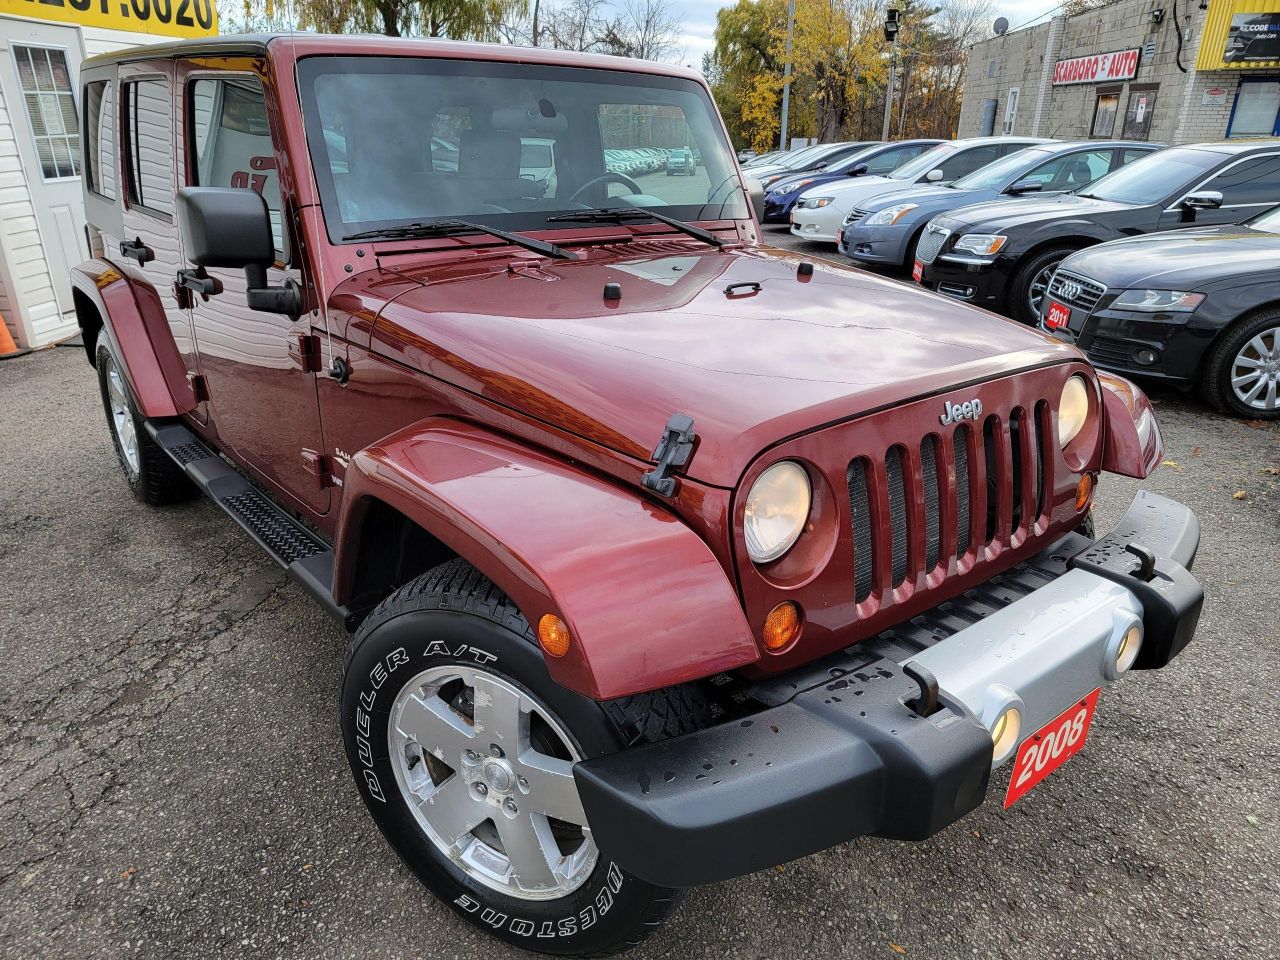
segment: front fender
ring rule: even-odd
[[[334,594],[338,603],[348,602],[363,519],[373,501],[382,501],[404,514],[482,572],[509,595],[532,625],[548,612],[563,618],[574,639],[565,657],[546,657],[550,674],[558,683],[594,699],[605,700],[702,678],[756,661],[760,655],[730,580],[708,546],[676,516],[633,493],[540,452],[469,424],[432,418],[405,429],[354,455],[345,473],[343,505],[337,533]]]
[[[1163,458],[1163,444],[1153,408],[1145,393],[1132,382],[1114,374],[1099,372],[1098,378],[1102,391],[1102,407],[1104,440],[1102,470],[1143,480],[1154,471]]]
[[[93,305],[103,322],[103,328],[112,344],[143,416],[150,419],[176,416],[194,409],[196,402],[183,359],[174,341],[163,306],[153,289],[134,285],[107,260],[94,259],[72,267],[70,279],[75,291]]]

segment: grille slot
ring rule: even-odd
[[[851,513],[854,548],[855,598],[857,602],[865,601],[872,591],[873,565],[873,539],[870,510],[870,502],[867,479],[868,463],[865,458],[858,458],[850,463],[847,474]]]
[[[961,425],[953,435],[953,442],[956,479],[956,491],[957,541],[956,556],[960,557],[968,552],[970,544],[970,477],[968,449],[969,427]]]
[[[925,230],[917,244],[916,253],[916,258],[926,264],[933,263],[950,235],[950,231],[930,225]]]
[[[1072,273],[1058,270],[1051,279],[1048,290],[1050,296],[1073,307],[1089,312],[1093,310],[1107,290],[1105,286],[1087,278]]]
[[[930,434],[921,443],[920,454],[924,488],[925,532],[925,569],[930,572],[936,567],[940,557],[939,480],[937,467],[936,438]]]
[[[885,464],[890,514],[892,582],[895,587],[901,584],[906,578],[908,570],[908,545],[906,493],[904,488],[902,448],[894,446],[886,455]]]

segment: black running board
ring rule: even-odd
[[[331,617],[349,631],[354,630],[365,611],[355,612],[335,602],[331,591],[334,552],[330,547],[266,496],[236,469],[182,424],[146,421],[145,426],[148,433],[183,470],[205,495],[222,509],[270,556],[322,606]]]

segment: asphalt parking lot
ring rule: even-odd
[[[207,502],[157,510],[137,504],[119,478],[91,371],[79,350],[58,348],[0,364],[0,955],[7,957],[493,958],[518,955],[467,926],[420,889],[367,819],[345,766],[334,703],[345,637],[240,531]],[[669,925],[631,956],[642,958],[924,957],[1251,958],[1280,956],[1280,722],[1280,427],[1219,418],[1191,398],[1155,392],[1168,458],[1145,486],[1189,503],[1204,524],[1198,572],[1209,594],[1198,638],[1168,670],[1132,677],[1104,694],[1087,748],[1009,812],[994,798],[968,819],[923,845],[861,840],[770,871],[694,891]],[[1114,521],[1140,484],[1107,476],[1097,506],[1102,526]]]

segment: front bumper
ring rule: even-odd
[[[1101,308],[1095,308],[1087,317],[1077,322],[1081,309],[1072,306],[1072,317],[1066,334],[1090,359],[1095,366],[1127,376],[1160,379],[1176,385],[1193,383],[1199,371],[1204,354],[1221,328],[1222,323],[1204,322],[1194,314],[1158,314],[1120,309],[1105,304],[1115,299],[1115,294],[1108,294]],[[1041,329],[1053,336],[1061,336],[1064,331],[1046,329],[1041,321]]]
[[[1004,304],[1010,277],[999,261],[992,263],[970,263],[944,259],[948,254],[942,254],[933,263],[925,265],[923,273],[923,285],[947,296],[993,310],[999,311]]]
[[[859,225],[846,227],[843,231],[844,251],[847,256],[862,263],[891,265],[901,265],[905,262],[913,233],[914,224],[902,227],[896,225],[876,226]]]
[[[1094,542],[1071,533],[1034,558],[924,616],[756,688],[752,694],[766,709],[683,737],[581,762],[574,773],[594,839],[619,865],[652,884],[685,887],[726,879],[792,859],[865,835],[908,840],[923,840],[978,807],[985,797],[992,768],[991,724],[1004,706],[1020,705],[1023,737],[1031,735],[1073,702],[1115,679],[1114,652],[1119,635],[1140,623],[1145,637],[1135,668],[1161,668],[1184,648],[1198,622],[1204,592],[1188,571],[1199,543],[1199,524],[1189,510],[1174,501],[1142,491],[1111,535]],[[937,710],[923,717],[910,705],[928,700],[929,678],[936,678]]]
[[[775,196],[766,195],[763,217],[763,222],[774,223],[784,223],[789,222],[789,215],[798,195],[794,193]]]

